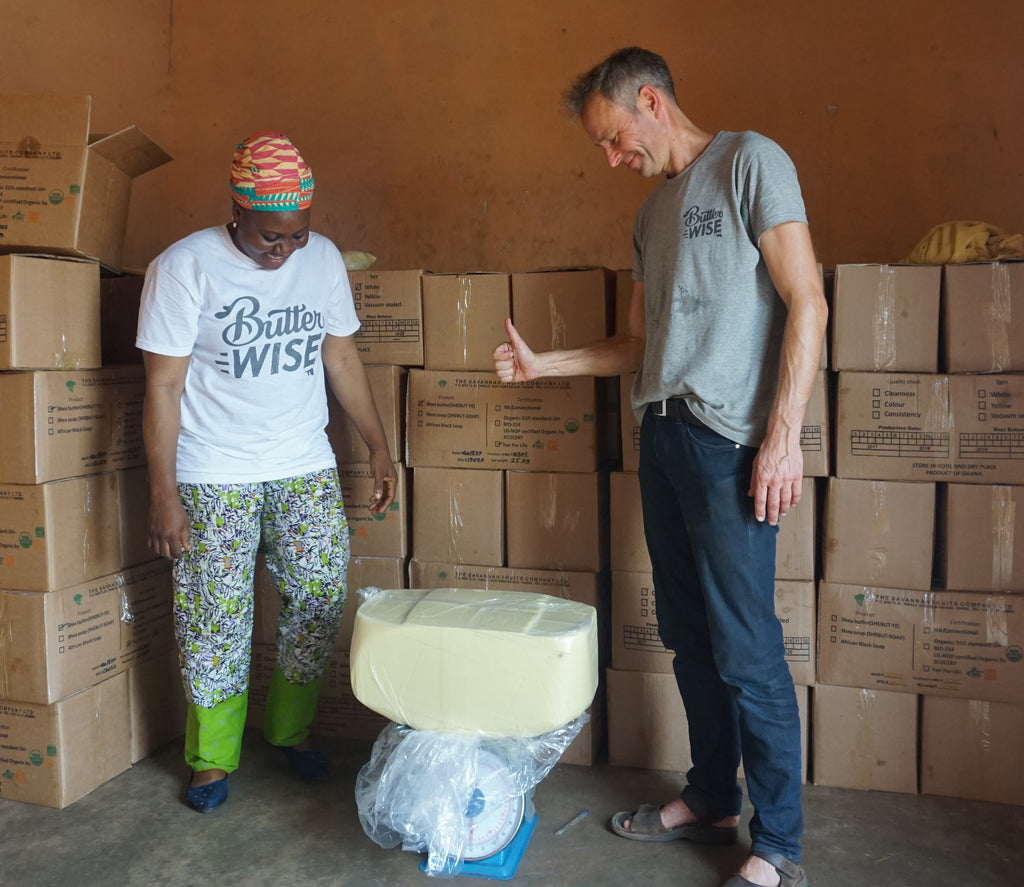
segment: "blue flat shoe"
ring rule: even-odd
[[[294,747],[286,746],[277,746],[285,756],[292,770],[304,778],[315,781],[325,780],[331,775],[331,764],[325,753],[315,750],[300,750]]]
[[[186,803],[194,810],[200,813],[208,813],[223,804],[228,795],[227,775],[219,780],[198,786],[189,785],[186,794]]]

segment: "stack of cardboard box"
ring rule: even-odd
[[[1019,802],[1024,773],[1014,749],[1024,709],[1024,610],[1015,594],[1023,590],[1012,561],[1017,545],[1014,512],[1022,474],[1021,448],[1024,432],[1024,329],[1016,319],[1024,293],[1024,264],[1000,263],[956,266],[838,266],[836,273],[832,342],[833,368],[837,371],[836,476],[829,481],[825,510],[824,575],[819,591],[819,686],[815,695],[814,780],[820,783]]]
[[[501,384],[494,374],[492,351],[505,337],[504,320],[511,317],[519,332],[537,350],[578,346],[605,337],[612,330],[613,274],[604,268],[577,268],[515,273],[436,274],[424,276],[425,368],[410,371],[407,423],[407,460],[413,471],[413,556],[410,565],[410,587],[469,587],[534,591],[567,597],[598,608],[601,664],[607,657],[607,578],[608,556],[607,452],[604,439],[605,383],[591,378],[548,379],[514,385]],[[601,755],[604,741],[603,685],[589,711],[590,721],[561,759],[566,763],[590,764]]]
[[[0,427],[0,797],[61,808],[123,770],[181,729],[167,677],[173,673],[169,564],[153,560],[143,538],[148,492],[140,427],[144,384],[141,366],[103,366],[101,342],[101,270],[118,271],[131,177],[169,158],[134,127],[103,139],[89,139],[89,99],[0,95],[0,134],[6,182],[0,205]]]

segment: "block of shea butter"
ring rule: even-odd
[[[356,613],[350,658],[352,690],[362,704],[393,721],[421,730],[503,737],[537,736],[560,727],[582,714],[592,702],[598,683],[596,610],[588,605],[539,593],[450,588],[385,590],[373,588],[361,590],[365,598]]]

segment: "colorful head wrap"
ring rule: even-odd
[[[261,211],[289,211],[307,208],[311,204],[314,182],[312,173],[291,141],[280,133],[267,131],[255,134],[238,145],[232,161],[230,185],[236,203],[246,209]]]

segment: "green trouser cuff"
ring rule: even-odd
[[[184,748],[186,764],[194,770],[222,769],[229,773],[238,768],[247,711],[247,693],[228,699],[212,708],[202,708],[195,705],[188,705]]]
[[[274,670],[267,698],[264,731],[264,736],[270,744],[277,746],[294,746],[307,738],[315,713],[322,680],[317,679],[304,685],[289,683],[279,668]]]

